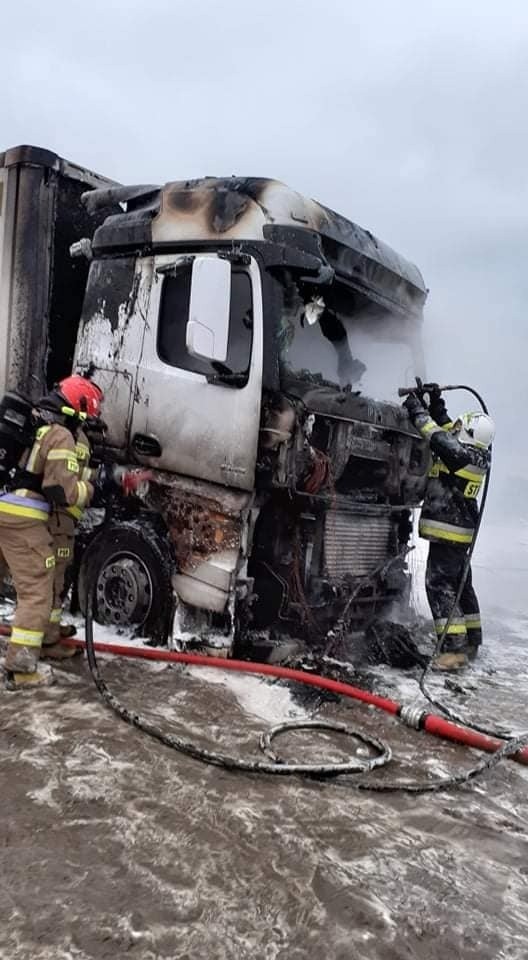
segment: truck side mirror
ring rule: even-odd
[[[197,257],[193,260],[189,317],[186,330],[186,348],[191,355],[213,361],[225,362],[227,358],[230,312],[231,280],[231,265],[229,261],[213,257]]]

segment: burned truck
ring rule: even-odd
[[[88,589],[95,591],[97,620],[133,628],[140,634],[177,645],[196,645],[229,655],[251,639],[295,637],[316,645],[335,631],[361,627],[406,592],[411,513],[421,500],[428,467],[428,451],[397,401],[397,387],[424,372],[421,339],[422,312],[427,292],[419,270],[359,226],[274,180],[255,178],[210,178],[157,185],[122,186],[87,175],[80,205],[78,191],[69,218],[77,232],[65,270],[89,270],[81,309],[60,315],[4,307],[0,324],[12,331],[2,386],[31,394],[72,369],[94,378],[105,392],[106,460],[146,466],[153,472],[147,497],[111,505],[103,521],[80,533],[75,586],[82,606]],[[5,154],[19,170],[46,165],[26,147],[21,161],[13,150]],[[30,361],[20,345],[35,344]],[[42,203],[43,183],[33,203]]]

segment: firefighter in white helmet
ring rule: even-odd
[[[482,641],[482,633],[479,604],[472,582],[472,574],[470,569],[458,604],[452,609],[456,599],[468,549],[472,543],[479,512],[477,499],[490,464],[490,448],[496,431],[492,419],[482,412],[463,413],[455,422],[450,419],[439,388],[435,385],[429,392],[429,409],[424,406],[422,397],[413,392],[404,403],[414,425],[431,446],[432,462],[419,524],[419,534],[430,542],[426,574],[426,589],[437,635],[441,636],[452,612],[442,648],[435,660],[434,667],[441,670],[457,670],[467,665],[477,654]]]

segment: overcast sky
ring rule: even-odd
[[[425,327],[429,374],[437,380],[470,382],[483,392],[498,422],[494,503],[508,482],[509,472],[526,470],[526,380],[528,277],[528,0],[379,0],[359,3],[355,0],[244,0],[90,0],[3,3],[0,45],[3,80],[0,107],[2,149],[20,143],[38,144],[123,182],[159,182],[193,176],[238,174],[276,177],[366,227],[418,264],[431,291]]]

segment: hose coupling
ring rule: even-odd
[[[417,730],[421,729],[428,712],[421,707],[412,704],[402,706],[399,715],[400,719],[407,725]]]

